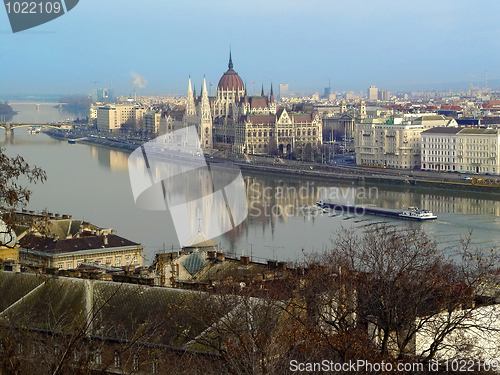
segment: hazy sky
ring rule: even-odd
[[[79,4],[67,14],[39,27],[12,34],[5,9],[0,9],[0,93],[89,93],[93,87],[113,87],[117,93],[127,95],[133,92],[132,74],[139,74],[146,79],[145,88],[138,90],[138,94],[185,93],[189,74],[198,90],[204,75],[213,83],[213,93],[220,77],[227,69],[229,49],[231,44],[234,68],[249,86],[254,82],[258,93],[262,82],[268,92],[270,84],[288,83],[292,91],[323,91],[331,78],[332,90],[365,90],[371,85],[388,90],[417,88],[422,84],[437,84],[449,82],[467,82],[484,85],[486,71],[489,80],[500,79],[500,40],[500,1],[440,0],[407,1],[403,0],[165,0],[80,0]]]

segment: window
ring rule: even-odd
[[[94,358],[95,364],[99,366],[102,365],[102,353],[100,349],[98,350],[97,350],[94,356]]]
[[[121,257],[116,257],[116,266],[119,267],[121,266]]]
[[[121,368],[121,358],[119,353],[117,352],[115,352],[114,363],[114,367],[117,368]]]
[[[133,371],[139,371],[140,369],[139,358],[137,354],[135,354],[133,358]]]
[[[67,263],[67,269],[71,269],[72,267],[72,263]]]
[[[153,359],[152,368],[152,373],[154,374],[159,373],[159,370],[158,361],[156,358],[154,361]]]

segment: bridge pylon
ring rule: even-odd
[[[6,122],[4,126],[5,130],[6,137],[7,136],[12,136],[13,134],[13,129],[10,123],[8,122]]]

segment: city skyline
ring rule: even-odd
[[[130,95],[136,90],[138,95],[185,94],[187,77],[191,76],[197,88],[205,77],[215,87],[226,67],[230,48],[233,56],[234,68],[246,82],[250,95],[259,92],[262,84],[267,93],[271,84],[288,83],[292,92],[322,92],[331,79],[332,91],[366,91],[371,85],[392,91],[434,89],[459,83],[484,87],[487,79],[494,90],[500,77],[495,57],[499,42],[492,37],[497,29],[494,18],[500,5],[491,1],[472,5],[466,1],[421,2],[417,5],[390,0],[369,2],[357,1],[336,3],[325,0],[310,1],[238,2],[222,1],[208,3],[196,0],[169,2],[168,7],[161,1],[149,0],[142,3],[86,0],[71,12],[51,22],[23,32],[11,34],[6,12],[0,12],[0,38],[4,51],[0,72],[0,94],[46,93],[85,94],[97,87],[112,87],[117,94]]]

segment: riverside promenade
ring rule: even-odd
[[[289,177],[294,175],[304,177],[318,179],[332,179],[355,183],[361,185],[380,184],[407,187],[413,187],[470,192],[487,193],[500,196],[500,176],[486,176],[469,174],[421,171],[414,171],[403,169],[373,168],[350,165],[333,165],[310,162],[304,162],[279,158],[249,155],[239,158],[207,157],[207,162],[224,163],[230,163],[236,165],[245,171],[283,175]],[[83,133],[67,133],[51,129],[44,132],[55,139],[68,140],[78,139],[78,142],[96,145],[130,153],[144,142],[114,138],[98,137],[94,135],[87,135]]]

